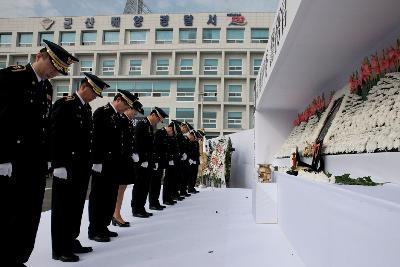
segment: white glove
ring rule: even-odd
[[[51,162],[48,162],[48,167],[47,165],[48,169],[48,171],[51,167]]]
[[[194,164],[197,164],[197,162],[192,160],[193,165]]]
[[[148,162],[146,161],[147,162],[142,162],[141,167],[146,168],[148,167]]]
[[[192,165],[193,163],[193,162],[190,158],[189,160],[189,164]]]
[[[65,179],[67,178],[67,172],[65,167],[60,167],[62,168],[55,168],[53,172],[53,176],[58,178]]]
[[[92,169],[94,171],[98,173],[101,173],[102,171],[102,164],[93,164]]]
[[[188,154],[184,153],[183,152],[181,160],[186,160],[187,159],[187,155]]]
[[[158,168],[158,163],[155,163],[154,171],[155,170],[159,169]]]
[[[170,166],[174,166],[174,161],[172,160],[170,160],[169,163]]]
[[[11,177],[12,169],[12,164],[10,163],[2,163],[4,164],[0,164],[0,176],[3,175],[1,176],[6,176]]]
[[[139,162],[139,155],[135,153],[133,153],[132,156],[133,161],[135,162]]]

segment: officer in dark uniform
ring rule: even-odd
[[[180,127],[182,134],[178,139],[179,145],[182,150],[183,150],[182,157],[180,162],[182,171],[178,173],[180,174],[179,181],[180,179],[179,188],[179,193],[181,198],[185,197],[189,197],[190,195],[187,191],[187,187],[189,179],[190,172],[189,159],[189,155],[192,151],[191,148],[191,144],[188,136],[190,131],[194,127],[189,123],[185,121],[181,123],[181,127]]]
[[[45,39],[46,46],[36,56],[35,62],[22,66],[13,66],[0,70],[0,123],[1,127],[0,136],[0,209],[6,217],[1,220],[0,226],[3,231],[2,240],[5,245],[2,250],[1,261],[3,266],[25,266],[24,263],[28,261],[34,247],[36,234],[40,218],[44,193],[48,159],[47,138],[53,88],[48,80],[60,74],[67,74],[69,65],[78,60],[61,47]]]
[[[190,156],[188,162],[189,162],[188,173],[188,191],[192,193],[197,193],[195,189],[195,185],[197,180],[198,171],[198,167],[200,163],[200,155],[199,144],[198,140],[202,137],[200,133],[193,129],[193,130],[190,131],[189,138],[190,142],[191,150]]]
[[[174,155],[174,148],[170,145],[172,144],[170,140],[174,135],[174,123],[172,122],[166,127],[164,127],[156,131],[154,138],[153,153],[153,158],[155,166],[152,177],[150,186],[149,195],[149,208],[152,210],[162,210],[167,206],[160,205],[159,199],[161,188],[161,181],[164,174],[165,169],[169,166],[174,166]],[[164,180],[164,190],[168,189],[172,185]]]
[[[23,266],[27,262],[34,247],[36,234],[41,214],[48,160],[47,138],[52,98],[52,86],[48,80],[60,74],[67,75],[69,64],[79,61],[61,47],[44,39],[46,46],[36,56],[34,63],[30,63],[25,66],[13,66],[0,70],[0,186],[1,205],[0,209],[6,217],[2,219],[0,226],[3,230],[2,241],[4,245],[2,249],[1,261],[3,266]]]
[[[81,82],[78,91],[71,96],[65,97],[60,99],[55,102],[51,119],[50,143],[52,160],[52,166],[54,170],[52,190],[52,208],[51,219],[53,259],[60,260],[66,262],[74,262],[80,259],[75,253],[87,253],[92,251],[92,247],[83,247],[77,238],[80,232],[82,214],[86,197],[91,170],[92,165],[90,160],[91,154],[93,124],[91,107],[88,103],[92,101],[97,97],[101,97],[102,92],[108,85],[95,75],[88,73],[83,73],[87,76]]]
[[[138,113],[144,114],[143,105],[138,101],[138,97],[137,100],[133,102],[133,107],[125,111],[121,116],[121,122],[123,131],[122,146],[123,151],[122,174],[119,181],[119,186],[117,199],[113,216],[112,221],[113,226],[125,227],[129,227],[130,223],[124,220],[121,215],[121,208],[124,196],[125,191],[128,184],[133,184],[136,176],[135,173],[135,168],[139,159],[137,152],[136,144],[134,138],[134,127],[132,121],[137,114]]]
[[[166,166],[163,186],[163,190],[162,194],[163,204],[168,205],[172,205],[176,204],[175,197],[175,189],[178,188],[177,174],[180,170],[177,169],[179,163],[181,159],[179,148],[176,138],[177,135],[181,133],[180,130],[180,124],[176,120],[172,120],[168,127],[173,127],[174,135],[172,136],[168,136],[168,151],[169,157],[173,160],[173,164],[169,164]]]
[[[139,156],[139,165],[137,169],[137,177],[132,192],[132,202],[131,200],[132,213],[134,217],[149,218],[153,213],[146,212],[145,207],[146,201],[149,190],[152,173],[156,166],[153,159],[153,141],[154,139],[153,126],[155,126],[165,118],[169,116],[160,108],[155,107],[147,117],[137,123],[135,131],[135,139]]]
[[[111,232],[107,228],[111,221],[115,208],[119,185],[119,179],[122,175],[123,150],[122,143],[123,132],[120,115],[128,109],[133,107],[133,103],[138,98],[129,92],[124,90],[118,90],[119,92],[114,98],[113,102],[98,108],[93,115],[94,128],[93,133],[93,144],[92,155],[93,159],[91,192],[89,198],[89,226],[88,231],[89,239],[99,242],[109,242],[111,237],[119,236],[116,232]]]

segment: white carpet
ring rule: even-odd
[[[93,246],[94,252],[87,254],[80,254],[80,261],[76,263],[65,263],[51,259],[50,212],[43,213],[36,241],[35,249],[27,265],[31,267],[58,266],[109,267],[149,267],[164,266],[169,267],[198,266],[261,267],[303,267],[303,264],[281,231],[278,225],[255,224],[251,212],[251,190],[245,189],[215,189],[207,188],[175,205],[167,207],[164,211],[155,211],[151,218],[144,219],[132,217],[130,209],[131,188],[127,188],[122,212],[124,219],[131,222],[131,227],[125,228],[110,226],[110,230],[118,232],[119,236],[108,243],[100,243],[88,240],[87,235],[88,218],[86,207],[84,212],[80,240],[84,246]]]

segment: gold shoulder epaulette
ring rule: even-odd
[[[21,65],[11,65],[10,67],[12,72],[17,72],[26,70],[26,67]]]

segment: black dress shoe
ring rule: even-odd
[[[89,235],[89,239],[97,242],[110,242],[111,240],[109,236],[101,235]]]
[[[169,205],[173,205],[177,203],[174,201],[164,201],[163,204]]]
[[[134,212],[131,214],[135,217],[144,218],[148,218],[151,216],[147,214],[148,213],[140,212],[141,213],[137,212]]]
[[[192,195],[188,193],[186,193],[182,196],[189,197]]]
[[[65,262],[75,262],[79,261],[79,256],[76,255],[72,253],[62,254],[61,255],[55,254],[53,252],[52,258],[55,260],[59,260]]]
[[[112,225],[122,227],[130,227],[130,224],[131,223],[127,222],[122,223],[117,220],[117,219],[113,217],[112,220]]]
[[[82,246],[79,240],[75,239],[73,243],[72,250],[74,251],[72,252],[77,254],[84,253],[89,253],[93,251],[93,248],[91,247],[86,247]]]
[[[118,233],[116,232],[111,231],[107,229],[107,231],[105,233],[106,236],[111,237],[117,237],[118,235]]]
[[[145,212],[149,217],[154,215],[153,214],[153,213],[145,211]]]
[[[165,209],[167,207],[163,205],[158,204],[160,205],[157,205],[163,209]]]
[[[149,206],[149,209],[152,210],[160,210],[158,211],[163,210],[163,208],[159,206]]]
[[[196,194],[200,192],[195,189],[192,190],[188,191],[189,193],[194,194]]]
[[[185,199],[185,197],[179,196],[177,198],[178,201],[181,201]]]

